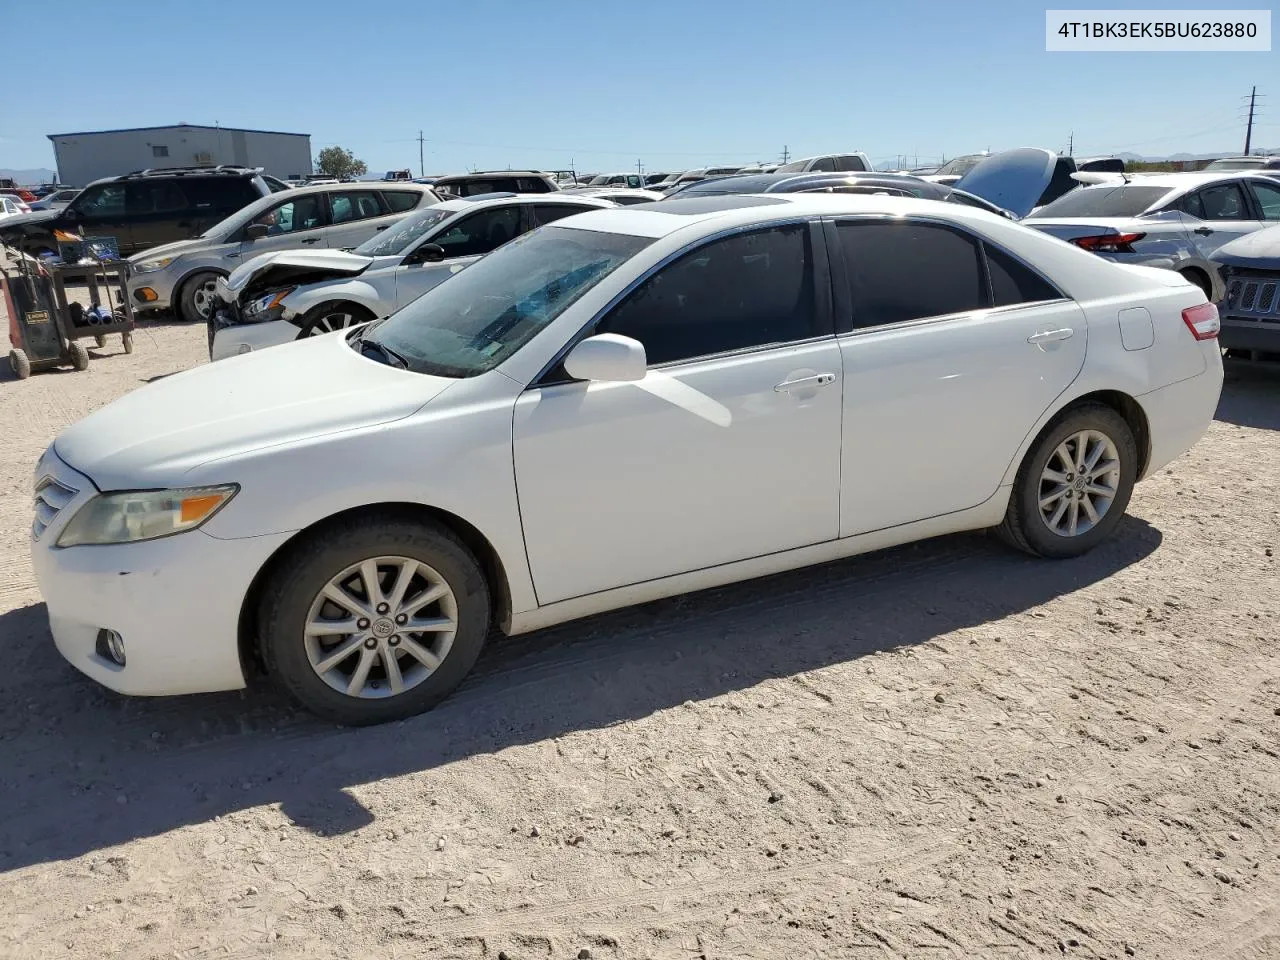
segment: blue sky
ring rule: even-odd
[[[0,168],[53,167],[50,133],[187,122],[311,133],[313,152],[334,143],[349,147],[375,171],[418,165],[418,129],[426,135],[427,172],[512,166],[589,169],[677,170],[714,163],[776,159],[786,145],[793,157],[847,149],[864,150],[879,162],[903,153],[925,158],[1026,145],[1063,149],[1073,130],[1077,156],[1125,151],[1150,155],[1243,148],[1242,96],[1256,83],[1266,98],[1253,145],[1280,147],[1280,61],[1277,53],[1047,53],[1044,49],[1044,7],[1069,5],[1007,0],[782,3],[778,0],[645,0],[639,3],[573,0],[386,4],[327,0],[200,3],[62,0],[52,21],[87,24],[4,45],[5,77],[25,79],[0,97]],[[1241,8],[1249,3],[1166,3],[1161,8]],[[1081,8],[1133,8],[1094,0]],[[43,22],[27,7],[32,27]]]

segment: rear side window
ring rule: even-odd
[[[865,171],[867,168],[859,156],[845,155],[839,158],[839,169],[842,171]]]
[[[1239,184],[1233,183],[1225,183],[1207,187],[1198,192],[1198,200],[1203,212],[1197,215],[1206,220],[1237,220],[1253,218],[1246,204],[1244,194]]]
[[[534,193],[543,193],[551,191],[548,184],[540,178],[516,178],[516,190],[513,192]]]
[[[539,204],[534,207],[534,215],[538,224],[543,225],[565,217],[584,212],[593,208],[569,204]]]
[[[809,231],[808,225],[794,225],[730,236],[698,247],[666,266],[639,286],[598,325],[597,332],[610,332],[632,337],[643,343],[650,366],[756,347],[806,340],[831,331],[819,329],[819,318],[815,309]]]
[[[382,195],[391,212],[396,213],[404,212],[414,209],[423,195],[415,192],[401,191],[384,191]]]
[[[261,195],[249,178],[228,176],[214,177],[184,178],[181,185],[194,204],[196,209],[203,214],[210,212],[223,216],[228,215],[259,199]]]
[[[1139,215],[1147,210],[1172,191],[1170,187],[1140,185],[1082,187],[1071,191],[1039,210],[1032,219],[1062,217],[1093,216],[1122,217]]]
[[[832,157],[824,157],[815,161],[810,168],[812,171],[823,172],[835,172],[837,169],[836,158]]]
[[[163,180],[157,181],[140,180],[128,182],[126,189],[126,206],[129,216],[151,216],[170,213],[180,213],[192,208],[190,202],[178,182]]]
[[[991,284],[994,306],[998,307],[1062,299],[1063,295],[1044,278],[1003,251],[988,244],[984,244]]]
[[[987,301],[977,241],[940,225],[908,222],[844,222],[836,224],[852,301],[852,319],[854,328],[864,328],[985,309]]]
[[[1256,199],[1262,211],[1263,219],[1269,221],[1280,221],[1280,183],[1274,184],[1255,182],[1250,185]]]
[[[380,204],[377,194],[372,191],[353,191],[330,194],[331,222],[337,224],[377,217],[386,212]]]

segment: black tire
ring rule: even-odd
[[[96,345],[100,349],[105,348],[106,344],[106,336],[102,334],[99,334],[94,337]]]
[[[446,527],[390,513],[344,520],[302,538],[280,560],[263,589],[258,606],[260,652],[270,678],[302,706],[323,719],[349,726],[370,725],[412,717],[433,707],[451,693],[471,670],[485,643],[491,618],[490,593],[482,568],[468,548]],[[457,611],[457,627],[452,644],[439,665],[415,686],[398,695],[367,699],[348,695],[330,686],[313,669],[303,640],[309,609],[327,583],[347,568],[368,559],[384,556],[408,557],[428,565],[441,576],[453,592]]]
[[[24,351],[20,349],[12,349],[9,355],[9,362],[12,370],[16,377],[21,380],[27,379],[31,376],[32,370],[30,360]]]
[[[1209,278],[1201,271],[1197,269],[1189,269],[1179,272],[1183,277],[1202,290],[1208,300],[1212,303],[1213,297],[1212,284]]]
[[[358,304],[347,302],[333,302],[319,305],[306,313],[300,322],[300,329],[296,339],[300,339],[332,332],[339,329],[344,329],[373,320],[375,316],[370,310]],[[345,323],[336,325],[334,318],[340,316],[347,317]]]
[[[78,341],[71,342],[69,351],[73,368],[78,371],[83,371],[88,368],[90,359],[88,351],[84,344]]]
[[[207,321],[212,304],[212,286],[221,275],[212,271],[196,273],[183,282],[178,302],[178,311],[180,318],[188,322],[195,323]]]
[[[126,331],[121,334],[121,339],[123,351],[126,355],[132,354],[134,345],[132,331]]]
[[[1011,546],[1037,556],[1056,559],[1074,557],[1089,551],[1112,534],[1121,521],[1137,477],[1139,457],[1134,435],[1125,419],[1112,408],[1100,403],[1088,402],[1064,411],[1043,432],[1031,447],[1018,471],[1005,517],[997,532]],[[1042,474],[1057,447],[1082,430],[1092,430],[1106,435],[1116,447],[1119,463],[1119,480],[1115,487],[1116,494],[1106,511],[1092,528],[1076,536],[1066,536],[1055,533],[1041,514],[1039,503]]]

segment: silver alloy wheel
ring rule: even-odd
[[[329,580],[312,602],[306,619],[304,643],[312,669],[330,687],[349,696],[365,699],[391,698],[415,687],[432,675],[449,654],[458,628],[457,602],[451,587],[436,570],[417,560],[400,556],[381,556],[353,564]]]
[[[1119,453],[1115,443],[1108,435],[1096,430],[1082,430],[1065,439],[1050,454],[1041,474],[1038,495],[1040,516],[1050,531],[1058,536],[1073,537],[1085,534],[1099,523],[1109,510],[1117,495],[1121,478]]]
[[[217,278],[211,275],[207,279],[195,286],[192,295],[192,304],[201,320],[207,320],[212,310],[216,288]]]
[[[306,336],[317,336],[348,328],[357,322],[352,314],[345,312],[334,312],[322,316],[315,321],[307,331]]]

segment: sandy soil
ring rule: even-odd
[[[1274,554],[1280,534],[1280,371],[1232,366],[1217,422],[1193,452],[1139,487],[1119,538],[1078,562],[1036,563],[978,535],[954,537],[619,613],[492,646],[466,687],[434,713],[396,726],[339,731],[298,715],[269,690],[162,701],[120,699],[81,677],[55,654],[29,567],[30,468],[61,427],[142,383],[205,360],[202,329],[149,324],[128,358],[113,341],[87,370],[0,381],[0,650],[0,895],[0,957],[270,957],[671,958],[891,956],[1280,957],[1280,588]]]

